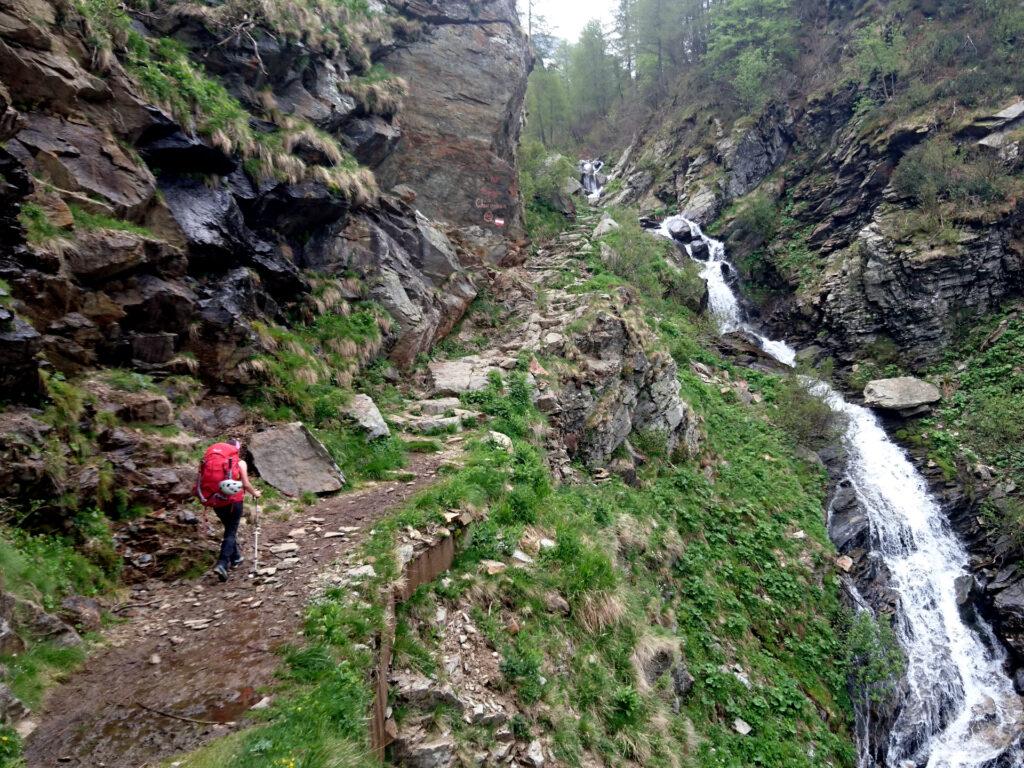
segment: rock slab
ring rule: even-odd
[[[379,409],[372,398],[364,394],[355,394],[346,408],[346,414],[364,430],[368,439],[373,440],[391,435],[390,430]]]
[[[935,403],[941,400],[941,392],[936,386],[925,381],[911,377],[901,377],[871,381],[864,390],[865,401],[868,406],[889,411],[907,411]]]
[[[320,441],[315,438],[303,424],[296,422],[257,433],[250,440],[250,447],[256,469],[264,480],[287,496],[296,497],[304,493],[324,494],[340,490],[345,482],[344,475]]]

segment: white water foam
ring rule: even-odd
[[[849,458],[848,477],[869,519],[872,551],[882,558],[891,575],[890,585],[900,596],[895,632],[906,657],[906,691],[889,737],[885,768],[1024,768],[1024,758],[1018,745],[1024,732],[1024,707],[1004,669],[1005,654],[988,625],[978,619],[972,628],[963,621],[956,602],[956,579],[967,574],[968,555],[954,534],[926,482],[903,451],[888,436],[871,410],[849,403],[826,384],[808,379],[808,387],[846,420],[845,444]],[[708,281],[711,308],[719,320],[723,332],[742,330],[757,337],[765,351],[786,365],[794,366],[795,354],[790,345],[764,337],[745,321],[741,306],[721,267],[727,263],[724,244],[705,236],[697,225],[675,216],[662,224],[659,234],[671,238],[669,224],[686,221],[693,235],[707,244],[710,254],[701,274]],[[860,768],[876,768],[867,741],[871,728],[859,727]]]

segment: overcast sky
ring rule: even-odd
[[[554,33],[572,42],[576,42],[584,25],[591,19],[599,19],[606,28],[612,19],[613,8],[617,4],[616,0],[535,0],[535,12],[546,18]],[[525,8],[527,0],[519,0],[520,9]]]

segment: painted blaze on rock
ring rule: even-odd
[[[407,80],[410,94],[402,111],[403,139],[377,172],[386,184],[402,182],[417,191],[417,204],[427,215],[465,225],[477,225],[492,233],[520,233],[522,225],[516,155],[531,57],[527,40],[520,28],[514,0],[482,0],[478,2],[427,3],[422,0],[390,0],[401,14],[424,23],[424,36],[383,59],[384,67]]]

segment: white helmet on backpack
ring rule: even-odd
[[[235,496],[243,490],[243,486],[241,481],[232,479],[223,480],[219,485],[220,493],[225,496]]]

